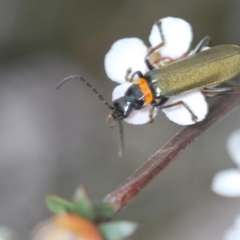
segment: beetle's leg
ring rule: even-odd
[[[133,82],[135,75],[137,75],[140,77],[138,78],[143,78],[143,75],[141,71],[135,71],[129,78],[129,74],[130,75],[132,71],[131,68],[128,68],[126,71],[125,80],[128,82]]]
[[[158,109],[165,103],[166,103],[169,98],[162,98],[158,99],[156,100],[158,101],[154,100],[153,101],[151,104],[153,106],[158,108]]]
[[[155,107],[156,106],[152,106],[152,107],[149,111],[149,117],[150,121],[147,123],[153,123],[154,119],[153,121],[153,114]]]
[[[211,44],[211,37],[209,36],[205,36],[197,45],[195,48],[189,55],[192,55],[197,53],[201,51],[203,47],[210,46]]]
[[[231,93],[234,92],[234,87],[224,87],[220,88],[205,88],[200,91],[205,95],[209,97],[215,97],[213,96],[223,95],[227,93]]]
[[[169,99],[167,98],[162,98],[160,99],[156,100],[158,101],[154,100],[152,101],[151,105],[154,106],[150,109],[149,114],[150,121],[148,122],[151,123],[153,122],[153,112],[155,108],[156,108],[160,109],[163,104]]]
[[[189,112],[192,118],[192,121],[197,122],[198,117],[197,117],[189,107],[187,104],[182,101],[177,101],[177,102],[167,105],[162,106],[158,107],[161,109],[162,108],[169,108],[174,106],[181,105]]]
[[[163,46],[165,43],[164,35],[163,34],[161,25],[161,21],[156,21],[155,25],[156,24],[158,26],[161,39],[162,40],[161,43],[160,43],[156,46],[151,48],[148,52],[144,59],[144,61],[149,70],[153,70],[155,68],[151,62],[149,61],[148,56],[150,55],[159,48]]]
[[[163,104],[167,102],[168,98],[162,98],[160,102],[155,101],[151,104],[159,109],[164,108],[168,108],[173,107],[178,105],[182,105],[190,114],[192,118],[193,121],[196,122],[197,122],[198,117],[196,116],[186,103],[182,101],[178,101],[174,103],[166,105],[163,106]]]
[[[129,77],[132,71],[131,68],[129,68],[126,70],[125,79],[126,82],[130,82],[130,77]]]
[[[148,56],[152,54],[152,53],[156,51],[156,49],[160,48],[161,47],[166,43],[162,42],[161,43],[154,47],[150,49],[146,56],[145,55],[144,61],[148,69],[151,70],[155,69],[154,65],[152,64],[148,58]]]

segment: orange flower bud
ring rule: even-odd
[[[72,214],[63,214],[61,215],[57,215],[50,220],[43,223],[34,231],[34,233],[30,239],[33,240],[66,240],[70,239],[75,240],[103,240],[103,238],[100,232],[96,226],[91,222],[84,218],[80,216]]]

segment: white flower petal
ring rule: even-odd
[[[203,94],[199,91],[194,91],[196,92],[192,92],[181,95],[171,97],[164,105],[167,105],[172,104],[179,101],[183,101],[191,110],[198,118],[197,121],[199,122],[203,120],[206,116],[208,112],[208,105]],[[192,119],[192,117],[188,110],[182,105],[178,105],[171,107],[167,108],[163,108],[162,110],[170,120],[180,125],[188,125],[195,124],[195,123]]]
[[[144,62],[144,58],[147,53],[147,48],[143,42],[143,41],[137,38],[124,38],[126,39],[121,39],[117,41],[113,44],[108,52],[105,56],[105,62],[104,60],[105,69],[107,76],[112,80],[119,83],[123,83],[127,81],[125,81],[126,72],[130,67],[133,73],[139,71],[146,72],[146,66]]]
[[[234,221],[234,225],[228,229],[227,230],[224,235],[223,239],[226,240],[239,240],[240,238],[240,214],[239,214],[235,217]]]
[[[113,101],[123,96],[124,96],[124,95],[126,91],[132,84],[133,83],[126,82],[124,83],[119,85],[114,88],[112,94],[112,101]]]
[[[238,213],[235,218],[234,221],[235,226],[237,226],[240,230],[240,214]],[[239,239],[240,239],[240,238],[239,237]]]
[[[228,229],[227,230],[224,235],[223,238],[223,240],[239,240],[240,238],[240,227],[234,226]]]
[[[151,105],[148,105],[139,110],[136,110],[132,111],[128,117],[123,120],[127,122],[127,123],[136,125],[145,124],[149,122],[150,120],[149,115],[149,111],[150,111],[152,107]],[[155,108],[153,112],[153,119],[157,114],[158,110]]]
[[[136,110],[132,111],[128,117],[123,120],[127,122],[127,123],[137,125],[148,123],[150,120],[149,116],[149,112],[152,107],[151,105],[148,105],[139,110]],[[121,84],[115,87],[112,93],[112,99],[113,101],[123,96],[126,91],[132,84],[133,83],[123,83],[125,84]],[[153,115],[153,119],[157,114],[158,110],[156,109],[154,109]]]
[[[200,49],[202,50],[199,52],[205,51],[211,48],[208,46],[206,46]]]
[[[240,167],[240,129],[234,131],[229,137],[227,141],[227,149],[229,153],[230,156],[235,163]]]
[[[161,20],[161,26],[163,34],[165,40],[165,44],[157,51],[163,56],[161,57],[167,57],[173,59],[179,58],[180,57],[186,53],[189,49],[191,45],[192,39],[192,30],[190,24],[184,20],[179,18],[167,17],[159,20]],[[162,42],[162,40],[160,36],[159,30],[156,24],[154,24],[151,31],[149,38],[149,41],[153,47],[158,45],[158,44]]]
[[[215,175],[212,182],[212,186],[211,187],[214,192],[220,195],[228,197],[239,197],[240,195],[240,171],[237,169],[230,169],[219,172]]]

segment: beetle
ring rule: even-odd
[[[181,104],[187,109],[192,116],[192,119],[196,121],[196,117],[189,107],[182,101],[169,105],[163,105],[170,97],[191,91],[198,90],[202,90],[203,93],[210,94],[221,94],[234,91],[233,87],[217,88],[209,88],[211,87],[229,80],[240,74],[240,47],[233,45],[221,45],[190,56],[158,69],[149,70],[144,76],[141,72],[135,72],[139,77],[127,91],[124,96],[114,101],[113,100],[114,109],[111,117],[115,120],[121,120],[124,118],[128,117],[132,110],[136,110],[140,109],[144,106],[151,104],[155,107],[160,108],[166,108]],[[161,99],[160,103],[156,102],[157,99]]]
[[[149,113],[150,120],[152,118],[152,114],[155,107],[159,109],[172,107],[178,105],[184,106],[191,116],[193,121],[197,122],[197,117],[185,102],[179,101],[172,104],[165,104],[170,97],[192,91],[196,90],[200,90],[207,95],[219,95],[234,91],[234,87],[223,87],[219,88],[214,87],[235,77],[240,74],[240,47],[235,45],[223,45],[212,47],[207,50],[200,52],[204,47],[210,45],[211,39],[208,35],[201,40],[194,50],[186,57],[165,66],[156,69],[149,59],[150,55],[159,48],[164,45],[164,36],[161,27],[161,21],[158,21],[157,24],[162,41],[156,46],[149,51],[144,60],[149,70],[145,75],[139,71],[135,72],[129,79],[128,77],[132,71],[128,71],[126,75],[126,80],[132,82],[135,75],[138,75],[138,79],[132,83],[123,96],[113,101],[113,106],[108,103],[97,90],[90,85],[84,78],[78,75],[70,76],[64,79],[58,84],[57,88],[67,81],[77,78],[84,82],[87,86],[91,88],[101,100],[111,111],[108,118],[112,120],[112,127],[118,122],[120,127],[121,147],[123,143],[122,128],[121,120],[129,116],[133,110],[138,110],[149,104],[153,106]]]

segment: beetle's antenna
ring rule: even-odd
[[[80,80],[92,90],[103,103],[104,104],[110,109],[112,110],[115,108],[111,106],[103,97],[96,89],[81,76],[79,75],[72,75],[68,77],[63,79],[63,80],[59,82],[56,88],[57,89],[59,89],[62,85],[68,81],[75,79],[79,79]]]
[[[124,141],[123,128],[122,121],[120,120],[116,121],[118,122],[119,128],[120,141],[119,144],[118,156],[121,158],[123,156],[124,146]]]

